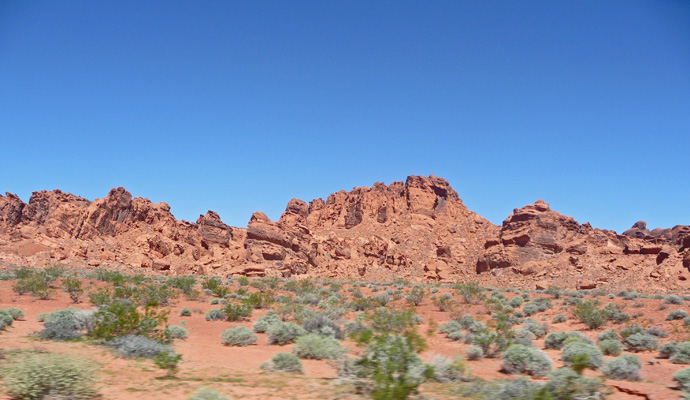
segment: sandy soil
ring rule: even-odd
[[[231,399],[358,399],[363,397],[352,392],[351,388],[334,385],[335,371],[326,361],[303,360],[304,375],[266,374],[258,367],[278,352],[291,352],[292,346],[267,345],[265,335],[260,333],[257,345],[242,348],[223,346],[219,337],[225,329],[238,326],[251,327],[257,318],[265,314],[266,310],[256,310],[250,321],[236,323],[217,321],[209,322],[204,319],[206,311],[219,306],[209,305],[210,297],[199,301],[177,300],[171,308],[169,324],[183,324],[189,332],[188,339],[175,341],[174,348],[184,358],[176,379],[164,379],[165,373],[157,368],[150,360],[128,360],[116,358],[105,348],[84,342],[64,343],[38,340],[31,334],[43,327],[37,320],[38,314],[75,306],[65,292],[58,291],[50,300],[39,300],[28,295],[18,296],[10,289],[14,281],[2,281],[0,285],[0,308],[17,307],[26,313],[25,317],[0,334],[0,350],[31,349],[77,355],[94,361],[99,367],[98,381],[104,399],[120,400],[131,399],[158,399],[173,400],[186,399],[200,387],[212,388]],[[672,364],[668,359],[655,360],[656,352],[636,353],[643,362],[643,381],[635,382],[606,380],[606,384],[612,387],[611,399],[676,399],[681,395],[671,377],[676,372],[689,366]],[[690,340],[690,331],[682,326],[682,321],[667,322],[663,319],[669,311],[679,308],[687,309],[687,305],[663,305],[661,300],[641,299],[631,301],[602,299],[626,306],[625,311],[630,314],[639,313],[644,315],[634,321],[644,327],[657,326],[672,334],[665,341],[679,341]],[[420,356],[428,362],[437,354],[452,357],[456,355],[463,356],[468,345],[453,341],[436,332],[426,339],[430,348]],[[466,361],[472,376],[483,379],[509,379],[515,377],[500,372],[500,359],[486,359],[478,361]],[[425,320],[419,332],[427,332],[429,320],[440,324],[450,320],[450,312],[440,312],[428,298],[416,310]],[[609,328],[620,330],[622,326],[609,324],[596,331],[588,331],[583,324],[570,319],[564,323],[550,324],[552,331],[580,330],[594,340],[597,333]],[[424,384],[421,391],[436,399],[459,398],[449,387],[453,384]],[[572,318],[560,300],[553,300],[555,307],[535,316],[537,320],[550,322],[553,316],[561,311]],[[460,305],[466,312],[485,322],[490,318],[483,306]],[[559,351],[545,350],[555,362],[555,367],[561,366]],[[179,317],[179,311],[186,307],[192,310],[192,317]],[[92,308],[86,300],[76,306],[85,309]],[[354,344],[345,342],[354,355],[358,350]],[[84,280],[85,287],[98,286],[97,282]],[[602,376],[598,371],[587,371],[589,376]],[[392,307],[402,307],[405,303],[400,301]],[[534,343],[543,349],[542,340]],[[452,291],[443,288],[439,294]],[[516,294],[505,293],[510,299]]]

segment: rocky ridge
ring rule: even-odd
[[[92,201],[58,190],[34,192],[27,203],[10,193],[0,197],[0,264],[41,265],[58,262],[76,266],[120,267],[174,274],[226,274],[330,277],[344,279],[390,280],[396,278],[455,281],[475,280],[496,286],[545,287],[549,285],[584,288],[603,286],[649,290],[690,287],[690,226],[679,226],[673,228],[648,230],[644,222],[639,222],[623,234],[594,228],[554,211],[542,200],[516,210],[498,227],[468,209],[446,180],[433,176],[409,176],[405,182],[381,183],[331,194],[326,200],[318,199],[308,202],[292,199],[278,221],[271,221],[264,213],[254,212],[245,229],[226,225],[217,213],[209,211],[194,223],[175,219],[167,203],[155,203],[140,197],[135,198],[123,188],[112,189],[105,198]]]

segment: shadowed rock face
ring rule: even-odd
[[[650,288],[690,285],[690,227],[680,225],[670,229],[648,229],[642,220],[622,234],[597,229],[554,211],[542,200],[515,210],[499,227],[467,209],[446,180],[433,176],[409,176],[405,182],[376,183],[371,187],[359,187],[308,202],[292,199],[278,221],[274,222],[259,211],[252,215],[246,228],[229,227],[216,212],[209,211],[192,223],[175,219],[166,203],[155,203],[143,198],[135,198],[123,188],[112,189],[105,198],[90,201],[58,190],[35,192],[27,204],[10,192],[0,198],[0,261],[7,263],[41,264],[51,260],[77,265],[125,266],[177,273],[228,273],[260,276],[269,274],[386,280],[401,278],[441,280],[478,280],[489,284],[532,287],[551,284],[584,288],[602,285],[645,285]],[[40,244],[31,248],[50,249],[44,253],[20,256],[17,248],[27,243]]]

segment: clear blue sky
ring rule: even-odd
[[[514,209],[543,197],[556,210],[597,227],[623,231],[642,218],[651,227],[690,223],[690,2],[686,1],[325,1],[188,1],[7,1],[0,2],[0,191],[14,192],[27,202],[33,190],[58,188],[91,199],[105,196],[111,187],[124,186],[135,195],[169,203],[176,217],[192,221],[212,208],[230,225],[245,226],[252,212],[260,209],[276,220],[291,197],[309,200],[343,189],[402,180],[412,174],[441,176],[449,180],[469,208],[498,224]]]

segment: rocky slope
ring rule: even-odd
[[[192,223],[175,219],[166,203],[156,203],[132,195],[123,188],[112,189],[105,198],[91,201],[58,190],[34,192],[27,204],[10,192],[0,198],[0,263],[42,265],[58,262],[78,266],[121,267],[177,273],[314,276],[350,279],[390,280],[395,278],[443,280],[479,280],[486,284],[533,287],[550,285],[591,288],[599,285],[647,289],[690,287],[690,226],[650,230],[640,221],[623,234],[597,229],[551,210],[543,200],[516,210],[498,227],[467,209],[446,180],[436,177],[409,176],[405,182],[381,183],[332,194],[325,200],[317,199],[309,203],[296,199],[291,200],[278,221],[272,221],[260,211],[252,215],[246,228],[231,227],[222,222],[218,214],[210,211]]]

